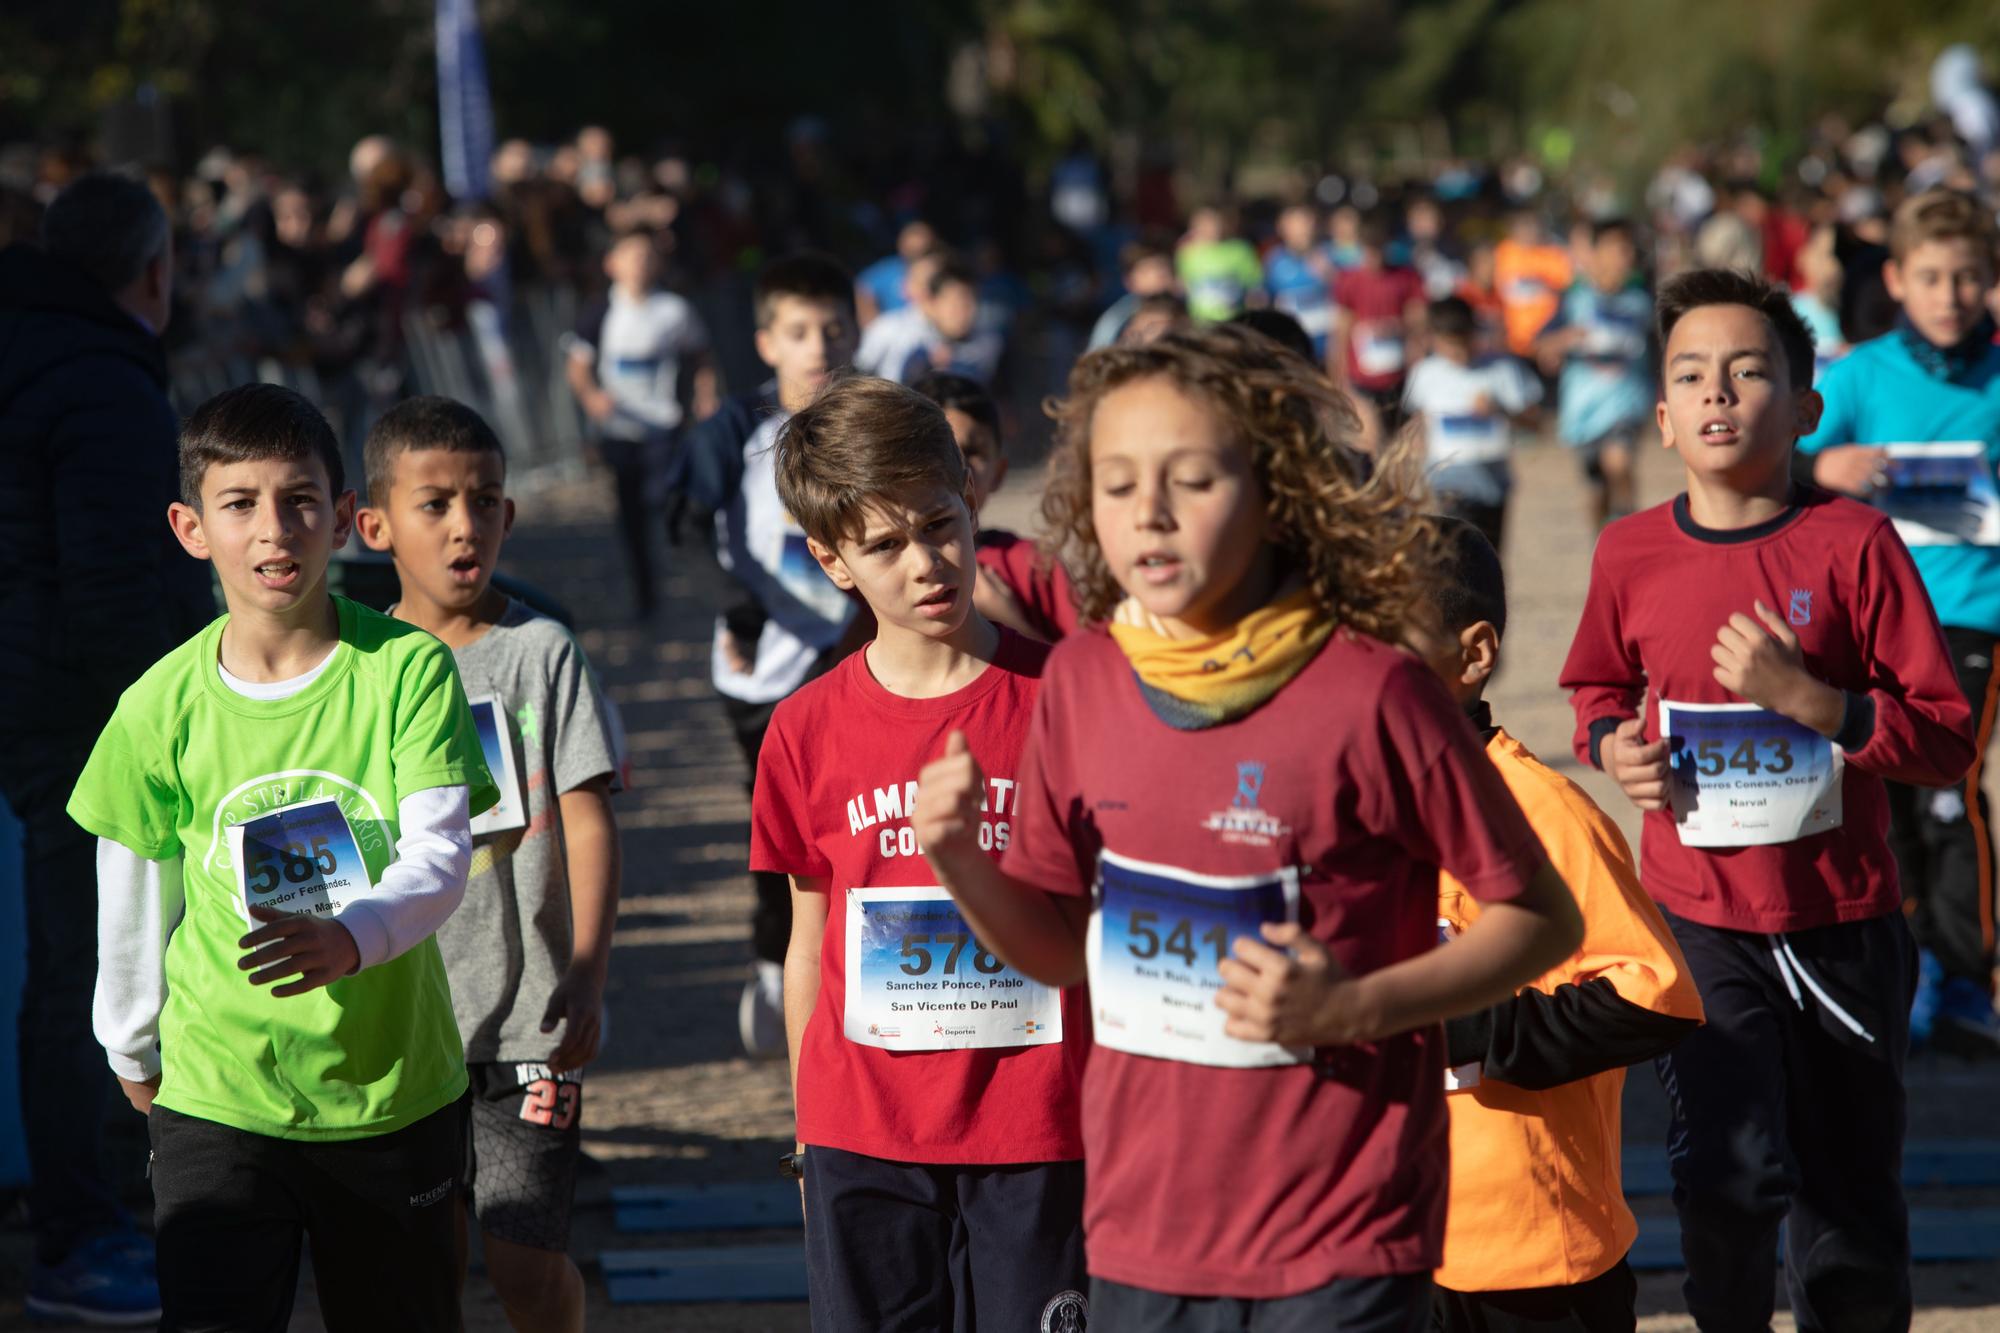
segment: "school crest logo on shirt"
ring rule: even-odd
[[[232,790],[218,802],[213,812],[210,844],[202,860],[203,868],[226,875],[233,872],[234,864],[225,830],[279,808],[310,800],[329,799],[335,802],[348,823],[363,857],[387,852],[389,824],[379,804],[367,790],[347,777],[321,770],[294,769],[260,775]]]
[[[1261,846],[1271,846],[1288,831],[1279,819],[1261,808],[1261,799],[1266,780],[1267,766],[1261,761],[1240,761],[1236,766],[1235,792],[1229,808],[1215,812],[1202,822],[1202,827],[1219,835],[1224,842]]]
[[[1810,625],[1812,617],[1812,592],[1808,589],[1791,589],[1787,621],[1793,626],[1802,627]]]

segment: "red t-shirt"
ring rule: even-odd
[[[1067,574],[1061,564],[1041,553],[1033,542],[1005,529],[983,529],[976,536],[976,560],[995,571],[1019,601],[1030,625],[1045,642],[1055,643],[1077,626],[1078,613]]]
[[[1940,628],[1911,558],[1888,518],[1875,508],[1805,487],[1798,504],[1767,523],[1732,531],[1703,530],[1688,515],[1685,496],[1613,523],[1598,540],[1584,612],[1561,676],[1576,715],[1575,749],[1587,763],[1600,761],[1593,749],[1620,722],[1639,714],[1646,694],[1644,740],[1660,737],[1662,700],[1701,705],[1741,703],[1715,680],[1711,650],[1732,613],[1754,616],[1755,599],[1786,616],[1800,641],[1807,671],[1850,695],[1847,726],[1836,740],[1844,749],[1840,827],[1769,845],[1714,847],[1684,845],[1671,812],[1647,811],[1641,830],[1641,880],[1650,895],[1675,914],[1714,927],[1771,934],[1884,915],[1899,905],[1897,870],[1886,841],[1888,817],[1882,779],[1939,787],[1960,778],[1974,757],[1969,706],[1959,688]]]
[[[1396,389],[1404,380],[1409,364],[1405,316],[1410,304],[1423,300],[1424,288],[1420,275],[1409,267],[1389,267],[1373,270],[1356,266],[1338,274],[1332,288],[1334,302],[1353,317],[1346,357],[1346,369],[1351,383],[1358,389],[1378,392]]]
[[[1479,741],[1433,675],[1413,657],[1368,638],[1338,633],[1274,699],[1239,720],[1195,732],[1171,729],[1149,710],[1123,653],[1101,628],[1069,635],[1052,653],[1026,754],[1008,873],[1051,892],[1085,895],[1118,865],[1138,862],[1198,895],[1201,885],[1297,876],[1298,918],[1348,972],[1367,973],[1436,946],[1438,867],[1449,868],[1478,899],[1512,898],[1546,858]],[[1435,1026],[1363,1046],[1318,1050],[1307,1062],[1246,1069],[1134,1054],[1104,1044],[1147,1035],[1099,1026],[1084,1087],[1087,1258],[1092,1275],[1153,1290],[1198,1297],[1272,1298],[1304,1292],[1341,1278],[1431,1271],[1440,1261],[1448,1170],[1442,1034]],[[1166,953],[1200,950],[1197,985],[1214,976],[1206,935],[1188,931],[1169,905],[1155,924]],[[1098,910],[1092,924],[1108,963],[1125,913]]]
[[[750,868],[827,881],[830,892],[818,1001],[805,1031],[797,1076],[799,1140],[898,1161],[993,1164],[1073,1160],[1082,1157],[1078,1092],[1089,1043],[1089,1014],[1082,987],[1061,993],[1062,1040],[1053,1044],[949,1050],[890,1050],[847,1037],[849,891],[936,886],[908,820],[921,767],[942,755],[950,731],[963,731],[989,782],[985,826],[996,858],[1012,838],[1018,792],[1015,776],[1048,649],[1004,628],[994,662],[975,682],[947,696],[915,700],[892,694],[873,678],[862,650],[778,704],[760,753],[752,817]],[[951,975],[983,982],[970,964],[974,951],[942,946],[923,955],[926,990],[898,992],[913,1003],[956,998],[964,992],[934,988]],[[911,1021],[950,1021],[928,1010]]]

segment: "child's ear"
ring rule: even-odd
[[[516,512],[515,501],[510,497],[505,497],[503,503],[503,538],[510,535],[515,520]]]
[[[1803,389],[1794,394],[1795,416],[1795,430],[1798,438],[1803,438],[1816,432],[1824,411],[1824,399],[1817,390]]]
[[[808,537],[807,542],[809,551],[832,582],[844,591],[852,591],[857,585],[838,552],[825,546],[816,539]]]
[[[1656,419],[1661,437],[1662,447],[1670,449],[1675,445],[1674,433],[1666,402],[1662,399],[1656,403]]]
[[[332,535],[331,550],[336,551],[343,549],[355,525],[357,498],[356,492],[350,489],[341,493],[334,503],[334,525]]]
[[[176,501],[169,505],[167,517],[171,529],[184,550],[192,557],[203,560],[211,559],[202,528],[202,515],[188,504]]]
[[[1462,630],[1459,636],[1461,652],[1461,683],[1470,686],[1483,686],[1497,669],[1499,659],[1500,637],[1498,630],[1490,621],[1480,620]]]
[[[364,546],[368,549],[379,552],[390,552],[393,547],[393,538],[386,508],[370,505],[357,507],[354,516],[354,526]]]
[[[757,355],[764,364],[775,369],[776,362],[775,353],[775,341],[769,329],[760,328],[755,331],[753,338],[754,347]]]

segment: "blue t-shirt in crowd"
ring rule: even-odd
[[[1799,442],[1800,450],[1810,454],[1836,445],[1973,441],[1984,443],[1988,468],[2000,468],[2000,347],[1990,345],[1967,356],[1946,356],[1905,329],[1857,344],[1847,356],[1829,367],[1817,385],[1826,405],[1817,431]],[[1942,624],[2000,636],[2000,547],[1968,545],[1912,545],[1911,553]]]
[[[1584,280],[1568,289],[1543,334],[1574,328],[1585,330],[1582,339],[1567,352],[1558,383],[1558,437],[1571,446],[1593,445],[1614,434],[1639,429],[1652,420],[1658,397],[1650,353],[1654,301],[1642,283],[1635,281],[1615,292],[1606,293]]]
[[[1275,308],[1293,316],[1312,339],[1316,354],[1324,360],[1332,322],[1332,303],[1329,285],[1315,265],[1330,265],[1331,259],[1324,252],[1301,254],[1280,245],[1271,252],[1265,263],[1265,285]]]

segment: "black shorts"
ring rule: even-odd
[[[1086,1285],[1081,1218],[1084,1172],[1082,1161],[1001,1165],[908,1164],[816,1145],[805,1151],[806,1248],[811,1324],[815,1332],[925,1333],[956,1328],[1074,1333],[1084,1327]]]
[[[541,1063],[472,1063],[467,1066],[472,1095],[470,1156],[466,1172],[467,1205],[484,1233],[528,1248],[567,1251],[579,1159],[583,1083],[577,1070],[554,1075]]]
[[[1280,1333],[1320,1333],[1337,1329],[1345,1333],[1422,1333],[1429,1321],[1432,1284],[1429,1272],[1334,1280],[1318,1288],[1291,1296],[1261,1299],[1175,1296],[1093,1277],[1090,1295],[1090,1327],[1093,1333],[1225,1333],[1248,1329]]]
[[[398,1131],[369,1137],[331,1141],[278,1139],[178,1113],[156,1104],[149,1116],[162,1331],[226,1328],[244,1333],[281,1333],[290,1323],[304,1241],[309,1238],[322,1318],[329,1333],[371,1333],[385,1329],[456,1333],[460,1326],[455,1197],[464,1160],[466,1103],[463,1098]]]

